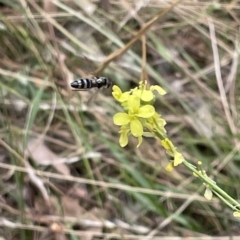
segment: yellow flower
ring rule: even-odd
[[[152,105],[154,101],[155,97],[153,91],[157,91],[160,95],[164,95],[166,92],[159,86],[155,85],[147,89],[147,81],[140,81],[139,86],[129,91],[123,93],[121,89],[118,86],[114,85],[112,89],[112,94],[115,99],[120,103],[123,108],[124,112],[120,112],[115,114],[113,118],[114,124],[115,124],[121,127],[120,132],[120,137],[119,142],[122,147],[128,145],[128,135],[132,134],[133,136],[138,138],[138,146],[142,143],[143,129],[148,129],[153,136],[157,136],[161,135],[160,138],[166,138],[166,131],[164,127],[166,123],[164,119],[162,119],[160,115],[155,112],[155,109]],[[176,161],[174,161],[174,166],[177,164],[175,162],[179,162],[179,158],[176,153]]]
[[[128,113],[123,113],[125,112],[115,114],[113,118],[114,124],[119,126],[123,126],[127,125],[128,128],[130,128],[131,133],[133,136],[138,138],[139,142],[138,146],[140,145],[142,141],[143,129],[143,125],[141,121],[142,117],[144,119],[151,117],[155,114],[155,110],[153,106],[151,105],[147,105],[141,106],[140,103],[140,98],[135,95],[130,95],[128,99]],[[121,127],[120,133],[121,131],[121,136],[120,136],[122,144],[119,145],[125,145],[126,147],[126,141],[127,135],[125,130],[126,128],[123,130]]]
[[[130,94],[128,101],[128,113],[118,113],[114,115],[113,120],[115,125],[124,126],[122,125],[130,124],[130,129],[133,136],[138,137],[142,136],[143,132],[143,127],[141,122],[138,118],[148,118],[154,115],[155,114],[155,110],[153,106],[149,105],[140,106],[140,100],[137,96],[131,95]]]
[[[183,158],[182,154],[177,151],[176,152],[176,148],[171,141],[167,138],[163,139],[165,140],[161,140],[161,143],[162,145],[165,149],[167,154],[168,154],[173,157],[174,157],[173,166],[175,167],[182,163],[183,162]]]
[[[120,136],[119,143],[121,147],[125,147],[128,143],[128,134],[130,131],[129,127],[127,125],[121,126],[120,132],[119,130]]]

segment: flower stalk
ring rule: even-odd
[[[233,214],[236,217],[240,217],[240,204],[223,190],[207,175],[205,170],[203,170],[201,161],[195,166],[183,158],[183,156],[177,149],[172,142],[167,136],[167,132],[165,128],[166,122],[159,113],[157,113],[153,105],[156,97],[155,94],[165,95],[166,91],[156,84],[148,88],[147,81],[140,81],[139,86],[126,92],[122,92],[118,86],[114,85],[112,94],[116,101],[122,106],[123,112],[116,113],[113,117],[114,124],[120,127],[120,134],[119,143],[121,147],[125,147],[128,143],[128,137],[131,135],[139,140],[138,141],[137,147],[139,147],[143,140],[143,136],[152,136],[159,140],[160,145],[166,150],[166,154],[170,156],[172,160],[170,160],[166,167],[167,172],[171,172],[176,167],[181,164],[183,165],[191,171],[195,177],[199,178],[203,183],[205,187],[205,191],[204,195],[206,199],[211,200],[213,193],[228,206],[234,211]]]

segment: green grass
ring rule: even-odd
[[[5,239],[58,239],[57,234],[50,233],[59,229],[62,239],[85,239],[92,233],[92,239],[159,239],[170,236],[186,237],[227,236],[239,236],[239,221],[233,217],[232,211],[216,197],[208,202],[203,196],[204,188],[201,182],[192,176],[192,172],[182,166],[177,167],[171,174],[165,171],[169,159],[156,139],[144,138],[143,144],[138,148],[136,139],[132,138],[126,148],[119,147],[119,129],[112,123],[112,117],[120,109],[109,91],[101,92],[91,104],[86,104],[93,92],[72,92],[69,85],[75,78],[83,77],[100,67],[106,57],[132,40],[140,28],[162,11],[169,7],[168,2],[152,1],[138,9],[137,15],[130,15],[140,1],[110,1],[110,9],[106,13],[95,0],[96,10],[90,13],[79,1],[64,1],[52,0],[52,7],[32,1],[1,1],[0,12],[0,79],[0,135],[1,211],[0,236]],[[150,83],[162,86],[169,93],[155,102],[156,109],[167,122],[166,128],[169,137],[188,160],[196,165],[198,160],[203,161],[203,167],[219,186],[235,199],[239,200],[239,176],[240,172],[239,153],[240,72],[239,67],[239,5],[236,1],[214,4],[210,1],[200,2],[181,1],[176,7],[154,23],[146,32],[146,71]],[[143,40],[140,36],[124,54],[113,59],[100,75],[110,77],[124,91],[137,86],[142,72]],[[27,147],[35,138],[43,148],[36,154],[26,152]]]

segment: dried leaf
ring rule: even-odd
[[[69,175],[70,173],[68,166],[63,162],[62,158],[60,158],[47,147],[44,143],[45,142],[40,141],[37,139],[32,139],[28,142],[28,146],[27,147],[29,152],[31,156],[37,164],[42,165],[52,165],[58,172],[63,174],[65,175]]]

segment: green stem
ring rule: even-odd
[[[199,177],[202,181],[208,185],[215,194],[216,195],[227,205],[232,209],[238,211],[239,211],[237,208],[240,204],[234,199],[224,191],[218,186],[215,183],[215,182],[206,175],[203,174],[198,171],[196,166],[193,165],[186,160],[184,158],[183,163],[184,165]],[[159,132],[155,132],[155,136],[161,140],[165,139],[165,137],[158,131]]]
[[[220,195],[222,200],[225,199],[225,203],[230,206],[230,204],[232,208],[235,209],[235,206],[239,206],[239,203],[224,191],[219,187],[215,184],[213,182],[209,177],[205,176],[198,172],[194,166],[184,159],[183,164],[189,169],[193,172],[206,183],[214,190],[214,193],[219,197]],[[228,202],[228,203],[226,202],[227,200]]]

